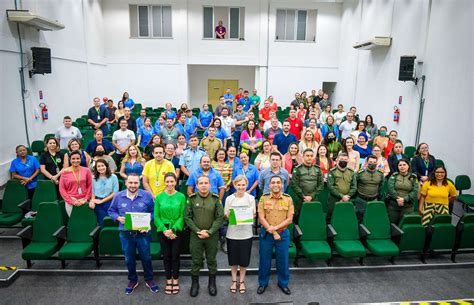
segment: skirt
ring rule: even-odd
[[[253,238],[246,239],[242,240],[231,239],[227,238],[228,262],[230,266],[235,266],[237,265],[243,267],[248,267],[250,260],[251,253],[252,243]]]

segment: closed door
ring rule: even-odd
[[[227,88],[230,88],[233,95],[234,93],[234,96],[237,92],[239,87],[239,80],[221,80],[209,79],[208,82],[208,103],[213,105],[214,110],[219,103],[219,97],[224,95]]]

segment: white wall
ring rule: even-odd
[[[190,105],[193,107],[199,107],[208,101],[208,79],[216,79],[239,80],[239,87],[246,88],[250,91],[252,90],[255,82],[255,67],[249,66],[222,66],[200,65],[190,65],[188,70],[190,85]]]
[[[60,21],[66,26],[65,30],[50,32],[38,31],[32,28],[20,26],[25,57],[25,64],[31,61],[31,47],[51,47],[52,65],[52,74],[36,75],[32,78],[28,78],[28,70],[32,68],[30,64],[26,69],[26,112],[30,141],[42,140],[45,134],[54,132],[62,123],[62,118],[66,115],[77,117],[84,113],[92,104],[92,96],[101,94],[99,82],[102,78],[105,66],[103,60],[102,10],[99,1],[88,0],[78,1],[31,0],[22,2],[22,9],[27,9],[51,19]],[[0,76],[1,91],[3,96],[1,121],[0,162],[0,186],[9,178],[8,169],[10,162],[15,156],[14,147],[19,144],[26,144],[19,75],[18,70],[20,66],[19,44],[16,24],[8,22],[5,14],[0,14],[0,62],[3,70]],[[44,98],[43,102],[48,105],[49,113],[49,120],[44,122],[34,117],[35,109],[39,109],[39,90],[43,91]],[[0,2],[0,12],[9,9],[14,9],[14,0]]]
[[[474,156],[473,145],[472,68],[466,71],[466,67],[473,67],[472,26],[473,2],[461,0],[457,2],[433,0],[430,13],[428,0],[420,1],[382,1],[354,0],[345,2],[343,7],[340,50],[339,79],[336,93],[334,97],[337,103],[341,102],[347,106],[356,105],[362,114],[372,113],[378,124],[386,124],[390,129],[397,129],[405,145],[414,145],[418,115],[420,83],[417,89],[413,82],[398,82],[398,76],[400,55],[415,55],[425,63],[417,65],[418,75],[426,74],[425,96],[426,102],[420,141],[429,143],[431,153],[446,162],[449,176],[454,178],[458,174],[464,173],[474,177],[474,162],[465,156]],[[392,46],[387,49],[368,51],[357,51],[351,47],[355,42],[368,39],[376,35],[393,36]],[[396,104],[401,110],[400,124],[392,122],[393,108]],[[398,105],[398,96],[403,96],[403,105]]]

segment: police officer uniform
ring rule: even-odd
[[[297,222],[303,201],[303,196],[311,196],[313,202],[318,199],[316,198],[323,189],[324,185],[323,179],[323,175],[319,166],[315,165],[308,166],[304,164],[299,164],[293,171],[291,182],[292,188],[296,196],[295,204],[296,212],[294,216],[295,222]]]
[[[190,195],[187,203],[185,213],[185,221],[191,231],[190,242],[190,249],[192,260],[191,275],[192,273],[192,281],[191,296],[197,296],[199,288],[199,272],[203,265],[203,252],[206,252],[206,258],[209,271],[209,291],[212,296],[218,293],[215,287],[215,278],[217,271],[217,262],[216,257],[218,250],[218,243],[219,237],[218,230],[223,222],[224,216],[223,208],[218,195],[210,192],[205,198],[197,192]],[[204,239],[200,239],[196,233],[202,230],[207,230],[211,237]],[[214,288],[212,293],[211,291],[212,286]]]
[[[416,175],[412,173],[408,173],[408,174],[404,176],[397,172],[389,178],[388,183],[388,195],[386,199],[388,215],[391,223],[398,224],[403,216],[414,211],[414,204],[418,194],[418,181]],[[402,197],[404,200],[403,206],[399,206],[396,200],[398,197]]]
[[[381,193],[384,181],[384,175],[382,171],[376,170],[372,172],[366,169],[362,169],[356,174],[357,184],[357,195],[353,202],[354,202],[357,215],[360,222],[363,217],[367,203],[367,202],[381,199]]]
[[[328,190],[329,190],[328,203],[327,221],[330,222],[333,210],[336,202],[340,201],[342,197],[346,195],[352,198],[356,194],[357,190],[357,184],[356,173],[351,169],[347,167],[343,170],[336,166],[329,171],[327,182]]]
[[[259,287],[267,288],[271,272],[271,266],[273,251],[275,247],[277,277],[278,275],[278,286],[283,289],[288,288],[289,278],[289,256],[288,252],[290,240],[290,231],[286,228],[280,228],[277,232],[281,238],[280,240],[275,240],[272,234],[270,234],[262,227],[259,238],[260,243],[259,248],[260,261],[259,262]],[[262,195],[258,205],[258,211],[259,215],[263,215],[268,224],[272,226],[276,226],[280,224],[290,216],[294,214],[294,207],[292,198],[289,195],[282,193],[278,196],[271,193]]]
[[[207,155],[207,154],[206,150],[201,147],[197,147],[194,151],[191,147],[189,147],[185,149],[184,148],[183,153],[180,157],[179,164],[181,166],[185,166],[188,170],[190,174],[196,170],[200,167],[200,161],[203,156]]]

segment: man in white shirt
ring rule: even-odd
[[[128,125],[127,120],[122,117],[119,119],[119,123],[120,129],[114,132],[112,137],[112,141],[113,145],[116,149],[117,156],[120,160],[124,157],[128,150],[130,146],[134,144],[136,140],[134,131],[127,129]]]
[[[223,108],[221,114],[222,116],[218,117],[221,119],[222,127],[225,131],[227,134],[227,143],[230,143],[227,145],[228,147],[232,140],[232,135],[235,128],[235,120],[231,117],[229,116],[229,112],[228,108]]]
[[[335,123],[336,125],[340,125],[343,119],[346,115],[346,112],[345,112],[342,104],[337,105],[338,111],[333,114],[334,120],[335,118]]]
[[[348,112],[346,118],[347,116],[347,120],[340,124],[339,129],[340,130],[342,139],[345,139],[350,136],[351,132],[355,129],[357,124],[353,121],[354,117],[354,115],[352,112]]]
[[[68,145],[68,142],[72,139],[81,139],[82,135],[80,131],[77,127],[72,126],[72,121],[71,117],[67,116],[65,116],[63,120],[63,126],[58,129],[55,134],[55,138],[60,142],[60,148],[65,149],[67,149]]]
[[[264,132],[265,132],[272,127],[272,122],[271,122],[274,118],[277,119],[278,123],[278,128],[282,129],[282,123],[279,121],[278,120],[276,116],[276,112],[272,111],[269,112],[270,119],[264,123],[263,128]]]

